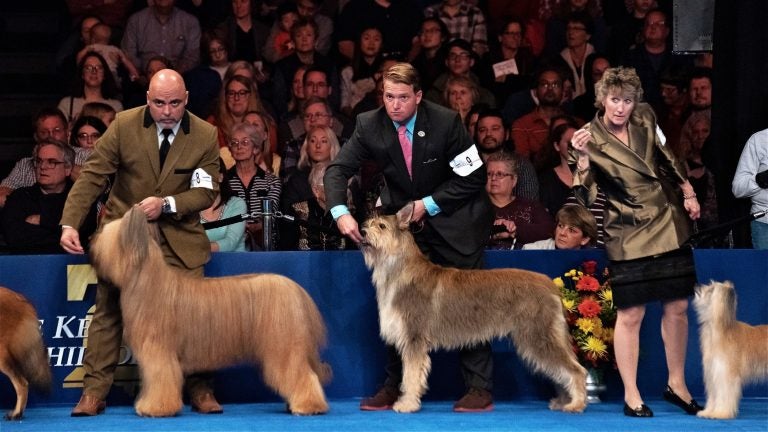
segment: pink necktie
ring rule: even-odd
[[[398,136],[399,140],[406,164],[407,169],[410,177],[412,175],[412,145],[406,134],[406,126],[401,124],[398,128]]]

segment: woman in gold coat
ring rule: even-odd
[[[631,417],[651,417],[654,413],[644,404],[637,385],[637,371],[640,329],[645,312],[645,303],[661,300],[663,307],[661,327],[669,374],[664,398],[692,415],[701,409],[687,389],[684,371],[688,326],[687,316],[688,296],[692,295],[695,278],[691,251],[680,248],[689,236],[689,219],[699,218],[700,207],[682,166],[675,158],[656,122],[656,117],[650,106],[642,102],[643,89],[634,69],[618,67],[607,70],[596,86],[596,104],[598,112],[594,119],[573,135],[570,162],[575,164],[573,187],[577,197],[586,207],[595,199],[598,185],[608,198],[605,213],[605,244],[614,283],[614,302],[618,310],[614,342],[617,364],[625,389],[624,414]],[[647,272],[661,273],[651,278]],[[644,274],[641,281],[636,278],[638,273]]]

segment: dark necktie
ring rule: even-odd
[[[161,169],[162,169],[171,145],[169,140],[169,136],[173,133],[172,129],[162,129],[162,133],[164,137],[160,146],[159,153],[160,161],[160,165]]]

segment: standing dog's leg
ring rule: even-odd
[[[140,366],[141,374],[142,390],[135,404],[136,413],[141,416],[154,417],[164,417],[173,416],[180,412],[183,406],[182,397],[183,375],[180,364],[176,356],[157,347],[149,348],[145,345],[133,352]],[[151,358],[151,361],[141,361],[145,358]]]
[[[738,405],[741,397],[742,387],[741,378],[738,373],[732,370],[730,365],[718,356],[714,356],[710,362],[704,362],[704,375],[705,387],[707,398],[704,410],[700,411],[697,416],[706,418],[719,419],[730,419],[735,417],[738,412]],[[731,355],[731,353],[727,353],[723,355]]]
[[[427,388],[427,380],[431,367],[431,361],[426,343],[416,340],[412,340],[402,348],[400,353],[402,358],[403,370],[403,381],[401,385],[402,394],[393,407],[393,411],[404,413],[415,412],[419,410],[421,406],[421,398]]]
[[[16,403],[13,410],[5,414],[5,419],[10,420],[21,420],[25,408],[27,403],[29,387],[28,381],[19,373],[17,368],[12,363],[16,360],[8,353],[4,353],[4,355],[0,355],[0,358],[7,359],[4,361],[0,360],[0,372],[1,372],[8,376],[16,392]]]

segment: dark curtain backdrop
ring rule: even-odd
[[[709,146],[706,153],[708,164],[716,175],[720,217],[721,221],[727,221],[749,213],[749,200],[736,200],[731,191],[731,183],[741,152],[747,139],[755,132],[768,128],[768,32],[766,28],[768,16],[768,0],[742,0],[736,1],[716,0],[713,42],[714,60],[712,126]],[[749,224],[739,224],[733,232],[737,247],[750,247]]]

